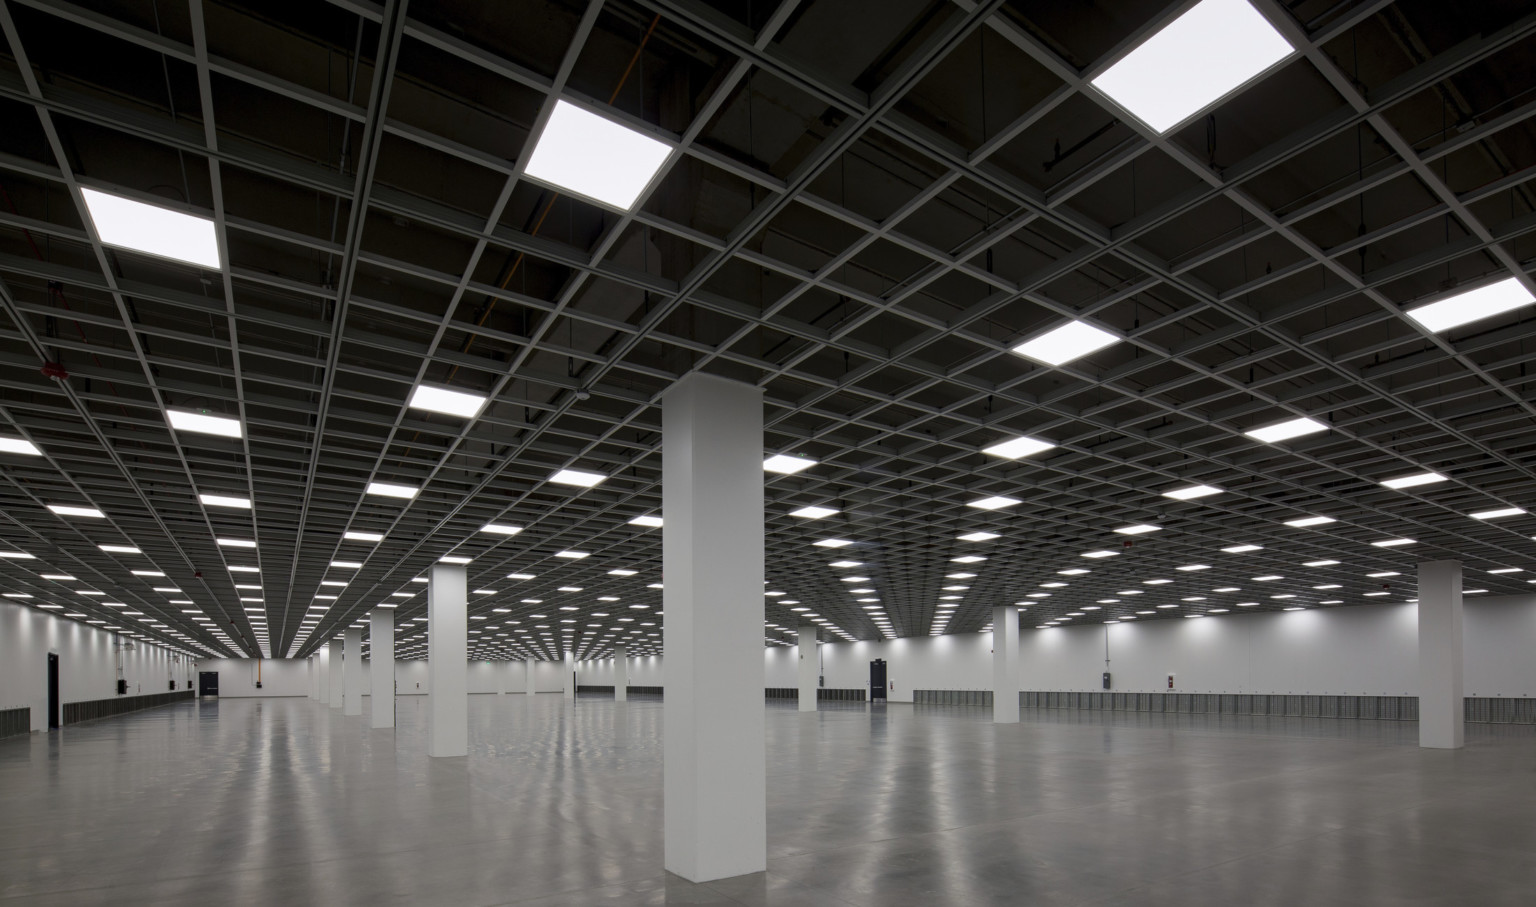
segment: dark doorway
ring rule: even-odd
[[[48,674],[47,678],[48,694],[48,728],[51,729],[60,727],[60,705],[59,656],[55,653],[49,653],[47,665]]]
[[[887,664],[883,659],[878,659],[871,662],[870,669],[870,697],[871,701],[878,699],[883,701],[887,699],[887,674],[886,670]]]
[[[219,673],[215,671],[213,672],[199,672],[199,697],[217,697],[219,694]]]

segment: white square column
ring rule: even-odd
[[[524,661],[525,675],[525,694],[531,697],[536,694],[537,690],[536,679],[536,666],[537,662],[533,659],[528,659]]]
[[[389,609],[377,608],[370,613],[370,691],[371,699],[370,722],[372,728],[395,728],[395,700],[394,611]]]
[[[1420,747],[1460,749],[1464,744],[1462,567],[1460,561],[1421,562],[1418,569],[1419,723]]]
[[[994,723],[1018,723],[1020,719],[1019,690],[1021,672],[1019,658],[1019,623],[1017,606],[1006,605],[993,607],[993,699]]]
[[[690,881],[702,882],[766,870],[765,713],[763,703],[764,474],[762,390],[754,386],[695,372],[675,383],[663,397],[663,554],[666,669],[664,707],[664,868]]]
[[[804,712],[814,712],[818,710],[818,695],[820,671],[820,662],[817,625],[809,621],[803,620],[798,623],[797,644],[798,660],[797,664],[798,710]]]
[[[575,665],[573,652],[567,648],[563,654],[563,684],[562,689],[564,699],[573,700],[575,696]]]
[[[308,686],[309,684],[308,697],[312,700],[318,700],[319,696],[319,674],[318,659],[314,654],[306,659],[308,674]]]
[[[466,570],[464,566],[439,563],[430,568],[428,587],[428,756],[449,757],[467,755],[467,599]]]
[[[615,702],[627,702],[628,668],[627,648],[621,644],[614,647],[614,654]]]
[[[342,641],[333,639],[327,645],[329,656],[328,676],[329,678],[328,703],[331,708],[342,708],[344,703],[344,654]]]
[[[349,626],[344,632],[345,648],[343,687],[344,715],[362,715],[362,697],[366,683],[366,675],[362,655],[362,642],[363,632],[361,627]]]
[[[329,692],[329,647],[321,647],[315,655],[316,663],[316,672],[314,697],[315,701],[323,703],[328,702]]]

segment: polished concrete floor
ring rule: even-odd
[[[1462,752],[1420,751],[1411,723],[1295,719],[1170,717],[1098,712],[1028,711],[1020,725],[999,727],[979,708],[849,704],[810,714],[768,705],[768,873],[697,886],[662,872],[661,703],[511,695],[470,697],[471,755],[436,761],[424,756],[424,699],[401,698],[398,732],[369,730],[366,722],[301,698],[188,703],[0,742],[0,903],[71,905],[417,904],[642,905],[921,905],[1028,904],[1243,905],[1536,905],[1536,728],[1471,726]]]

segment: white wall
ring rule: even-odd
[[[1214,617],[1024,631],[1021,640],[1021,688],[1028,690],[1099,691],[1102,671],[1112,672],[1114,690],[1128,692],[1167,692],[1167,674],[1175,674],[1175,691],[1206,693],[1267,693],[1373,695],[1416,695],[1417,647],[1416,606],[1411,604],[1390,605]],[[1104,666],[1107,641],[1110,665]]]
[[[629,656],[628,685],[633,686],[650,686],[659,687],[664,685],[664,675],[662,669],[663,659],[659,656]],[[576,662],[577,680],[580,685],[616,686],[616,678],[615,661],[610,658]]]
[[[1415,604],[1396,604],[1120,624],[1023,630],[1020,637],[1021,689],[1048,691],[1100,691],[1107,643],[1114,690],[1125,692],[1167,692],[1167,674],[1175,674],[1175,691],[1211,693],[1269,693],[1363,695],[1417,695],[1417,637]],[[877,657],[887,660],[891,701],[910,701],[912,689],[990,689],[991,634],[987,633],[905,638],[892,641],[822,644],[821,653],[827,688],[858,688],[868,683],[868,663]],[[1464,632],[1466,696],[1536,698],[1536,595],[1466,599]],[[794,663],[790,650],[774,647],[765,652],[766,686],[787,686]]]
[[[1536,696],[1536,634],[1536,595],[1468,599],[1464,604],[1464,693],[1469,696],[1489,697],[1506,696]]]
[[[241,659],[206,659],[197,661],[196,672],[215,671],[219,673],[219,698],[308,696],[310,692],[310,678],[307,660],[297,659]],[[260,689],[255,688],[259,671],[262,684]]]
[[[1166,675],[1173,672],[1176,692],[1368,695],[1417,695],[1416,605],[1394,604],[1292,612],[1229,615],[1205,618],[1022,631],[1020,639],[1021,690],[1099,691],[1107,638],[1114,691],[1167,692]],[[911,701],[914,689],[986,690],[991,688],[991,635],[987,633],[848,643],[823,643],[819,648],[826,688],[867,689],[871,660],[886,659],[890,701]],[[1467,599],[1465,603],[1465,691],[1468,696],[1536,697],[1536,595]],[[471,662],[468,666],[471,693],[523,692],[523,662]],[[764,687],[796,687],[797,648],[770,645],[764,649]],[[428,693],[425,660],[401,660],[395,666],[400,695]],[[663,657],[630,658],[631,686],[664,686]],[[614,685],[612,659],[577,663],[578,681],[584,685]],[[557,662],[535,662],[538,691],[561,691],[561,665]],[[308,688],[303,662],[293,662],[296,693],[281,693],[268,682],[264,695],[306,695]],[[221,668],[221,695],[229,683]],[[287,661],[267,661],[265,671]],[[0,631],[0,653],[8,636]]]
[[[524,663],[520,661],[472,661],[467,664],[468,692],[472,694],[497,693],[501,692],[521,694],[525,692],[526,682]],[[430,691],[426,659],[397,660],[395,675],[398,695],[427,695]],[[560,692],[562,688],[561,664],[557,662],[539,661],[534,663],[536,692]]]
[[[117,673],[113,645],[118,635],[71,619],[52,616],[49,612],[0,601],[0,708],[31,707],[32,730],[47,730],[47,655],[51,652],[60,656],[60,702],[65,703],[115,698]],[[129,696],[168,692],[168,680],[175,679],[178,689],[186,689],[186,683],[193,678],[191,659],[156,645],[133,640],[134,650],[122,652]]]

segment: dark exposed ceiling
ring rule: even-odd
[[[0,432],[32,439],[45,457],[0,456],[0,541],[38,559],[3,561],[5,591],[174,644],[224,654],[304,655],[382,602],[398,602],[400,652],[414,655],[425,632],[421,574],[443,554],[469,556],[475,656],[595,657],[626,638],[633,654],[660,651],[660,532],[627,521],[660,511],[659,394],[679,376],[700,369],[763,386],[769,453],[797,453],[820,465],[767,481],[769,640],[808,607],[848,638],[881,638],[871,613],[883,607],[897,635],[928,635],[942,606],[956,606],[948,632],[975,632],[999,603],[1029,603],[1027,625],[1080,612],[1079,621],[1350,604],[1411,598],[1417,560],[1462,558],[1471,590],[1521,592],[1532,571],[1532,517],[1474,521],[1469,512],[1535,505],[1532,308],[1435,335],[1403,316],[1404,307],[1455,288],[1529,273],[1536,250],[1536,15],[1525,2],[1253,0],[1300,52],[1186,127],[1162,136],[1118,113],[1086,81],[1190,3],[856,0],[383,3],[0,0]],[[606,210],[521,177],[536,126],[560,96],[593,103],[682,150],[635,212]],[[86,184],[215,218],[229,267],[212,273],[102,246],[85,228],[78,189]],[[1055,369],[1010,353],[1011,346],[1075,317],[1119,333],[1123,342]],[[406,396],[422,381],[494,395],[475,421],[407,411]],[[164,407],[203,408],[243,420],[242,441],[168,431]],[[1327,422],[1328,432],[1272,446],[1242,432],[1301,414]],[[1016,462],[982,455],[979,448],[1022,433],[1059,446]],[[586,491],[544,481],[562,466],[611,476]],[[1428,468],[1451,481],[1395,492],[1377,482]],[[423,486],[413,501],[363,495],[370,480]],[[1159,493],[1191,482],[1220,486],[1224,495],[1179,503]],[[197,493],[249,495],[253,511],[201,507]],[[99,506],[104,521],[55,518],[48,503]],[[1162,526],[1125,549],[1113,529],[1135,522]],[[989,513],[963,504],[993,494],[1023,500]],[[821,521],[786,516],[810,503],[841,511]],[[526,527],[512,538],[477,531],[492,520]],[[1313,513],[1338,522],[1303,530],[1282,524]],[[385,534],[379,545],[342,540],[347,529]],[[257,540],[255,551],[217,546],[219,536]],[[100,544],[136,544],[143,555],[109,555]],[[868,584],[841,583],[844,556]],[[978,529],[1001,537],[976,544],[955,537]]]

